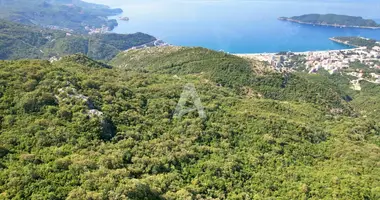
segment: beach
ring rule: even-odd
[[[265,62],[272,62],[274,58],[279,57],[278,53],[244,53],[240,54],[231,54],[233,55],[244,58],[253,59]],[[311,54],[311,53],[315,55],[318,54],[331,54],[341,52],[346,52],[364,49],[363,47],[359,47],[357,48],[346,49],[334,50],[330,50],[314,51],[294,52],[288,52],[296,55],[302,55],[307,56]]]
[[[292,53],[298,55],[306,55],[312,52],[313,53],[321,53],[344,52],[355,50],[362,49],[362,47],[357,47],[359,48],[342,49],[334,50],[324,50],[312,51],[294,52],[289,51],[289,53]],[[238,56],[240,57],[253,58],[257,58],[257,56],[273,56],[279,54],[277,53],[269,53],[263,52],[265,53],[233,53],[232,55]]]

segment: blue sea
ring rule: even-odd
[[[122,15],[130,18],[130,22],[119,21],[119,25],[113,32],[120,33],[142,32],[150,34],[173,45],[192,46],[199,46],[232,53],[251,53],[266,52],[324,50],[342,49],[347,47],[330,41],[329,37],[340,36],[359,36],[368,37],[380,40],[380,30],[326,27],[298,24],[276,20],[283,15],[287,17],[305,14],[316,13],[324,14],[329,13],[360,16],[380,22],[380,0],[375,0],[288,0],[187,0],[91,0],[97,2],[107,4],[113,7],[120,7],[125,11]]]

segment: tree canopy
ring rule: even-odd
[[[35,26],[31,26],[0,20],[0,59],[18,59],[33,58],[48,59],[54,56],[60,57],[72,54],[81,53],[97,60],[110,60],[120,52],[128,49],[132,47],[142,45],[157,40],[152,36],[143,33],[127,34],[114,34],[116,33],[101,34],[85,35],[70,33],[64,31],[45,29]]]
[[[107,26],[112,29],[118,25],[116,20],[108,20],[106,16],[116,15],[122,13],[122,9],[111,9],[110,7],[103,5],[90,3],[79,0],[5,0],[0,1],[0,18],[29,25],[37,25],[46,27],[49,26],[53,26],[58,28],[71,30],[82,33],[87,33],[86,27],[100,28],[103,26]]]
[[[280,19],[294,20],[297,22],[314,24],[323,25],[334,25],[339,26],[358,27],[380,27],[380,25],[375,22],[374,20],[370,19],[363,19],[362,17],[354,16],[343,15],[333,14],[306,14],[304,15],[291,17],[289,18],[283,17]]]
[[[149,48],[120,54],[109,66],[80,55],[73,55],[52,63],[41,60],[0,61],[0,198],[8,199],[239,199],[380,199],[380,193],[380,137],[379,123],[376,117],[366,117],[361,114],[365,107],[343,100],[343,95],[352,95],[354,101],[364,94],[354,93],[344,86],[345,80],[323,74],[310,75],[299,73],[285,75],[274,72],[256,73],[263,63],[247,61],[227,54],[198,48]],[[206,119],[199,118],[197,112],[190,112],[180,120],[172,117],[184,86],[189,83],[193,83],[207,115]],[[373,92],[379,87],[370,85],[363,91]],[[147,54],[148,50],[157,53]],[[338,108],[343,112],[336,112]]]

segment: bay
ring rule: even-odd
[[[150,34],[171,44],[183,46],[199,46],[217,50],[221,50],[232,53],[257,53],[265,52],[327,50],[343,49],[348,47],[330,41],[329,37],[340,36],[359,36],[368,37],[380,40],[380,30],[328,27],[296,24],[277,20],[280,16],[291,16],[314,13],[324,14],[328,13],[352,15],[372,19],[380,19],[380,2],[371,0],[358,1],[348,0],[303,1],[291,0],[268,0],[264,1],[254,0],[212,0],[208,1],[190,0],[185,1],[181,0],[109,0],[105,2],[92,0],[99,3],[103,3],[124,9],[122,16],[130,17],[130,22],[119,21],[119,26],[113,30],[117,33],[125,33],[142,32]]]

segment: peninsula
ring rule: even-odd
[[[350,37],[333,37],[329,39],[335,42],[342,44],[353,47],[366,47],[367,49],[371,49],[376,46],[380,46],[380,42],[373,39],[366,38],[362,37],[348,36]]]
[[[368,19],[364,19],[361,17],[351,16],[345,15],[327,14],[321,15],[323,14],[309,14],[305,15],[290,17],[283,17],[277,18],[280,20],[293,22],[301,24],[317,25],[322,26],[329,26],[345,28],[357,28],[376,29],[380,29],[380,24],[377,24],[374,20]]]

